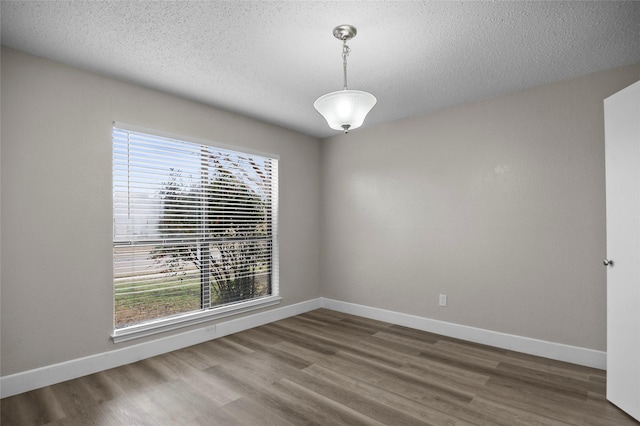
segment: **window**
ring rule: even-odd
[[[278,158],[210,146],[137,130],[132,126],[113,124],[113,247],[115,331],[112,337],[117,342],[260,307],[278,302],[277,225],[278,190]]]

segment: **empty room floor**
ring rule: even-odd
[[[417,330],[324,309],[320,309],[232,335],[109,370],[2,399],[1,425],[340,425],[571,425],[618,426],[639,424],[605,400],[606,375],[603,371],[467,342]]]

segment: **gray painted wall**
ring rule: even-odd
[[[603,99],[640,79],[640,64],[446,109],[430,114],[359,130],[323,141],[322,292],[325,297],[496,331],[598,350],[606,349],[606,272],[601,260],[606,256]],[[438,307],[438,294],[448,294],[448,307]]]
[[[280,284],[283,306],[319,297],[320,142],[316,139],[188,101],[3,48],[2,53],[2,147],[1,169],[2,197],[2,253],[1,344],[2,376],[124,347],[129,343],[114,345],[109,338],[113,327],[111,141],[111,125],[114,120],[196,138],[277,154],[280,158]]]

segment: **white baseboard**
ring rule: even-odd
[[[321,307],[337,311],[479,343],[590,367],[606,369],[606,352],[599,351],[486,330],[392,311],[324,298],[318,298],[307,301],[207,326],[194,330],[111,351],[6,376],[0,378],[0,398],[14,395],[109,369],[214,339],[307,312]]]
[[[276,321],[307,312],[321,307],[321,299],[318,298],[296,304],[270,310],[251,315],[214,324],[190,331],[110,351],[18,373],[11,375],[0,377],[0,398],[6,397],[32,390],[135,362],[147,358],[183,348]]]
[[[321,298],[322,307],[345,313],[382,321],[469,341],[566,362],[606,370],[606,352],[535,339],[477,328],[447,322],[376,308],[324,298]]]

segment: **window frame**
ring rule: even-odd
[[[276,198],[272,200],[270,226],[272,227],[271,268],[271,294],[254,298],[206,308],[199,310],[176,314],[135,324],[121,328],[115,328],[115,286],[112,301],[114,309],[113,320],[113,332],[111,336],[114,343],[123,342],[198,324],[279,304],[281,300],[279,289],[279,244],[278,227],[279,183],[276,170],[276,175],[272,182],[272,188]],[[127,131],[142,133],[163,138],[167,138],[233,152],[240,154],[255,155],[268,158],[275,161],[278,168],[279,156],[272,154],[186,136],[114,121],[111,130],[111,137],[112,153],[114,148],[114,128]],[[115,219],[115,203],[112,202],[112,214]],[[116,245],[115,235],[112,231],[112,245]],[[112,275],[112,285],[114,285],[115,269]],[[112,176],[112,190],[113,188],[114,176]],[[111,264],[115,267],[114,257]],[[112,164],[112,174],[114,169]],[[112,154],[112,163],[114,158]]]

